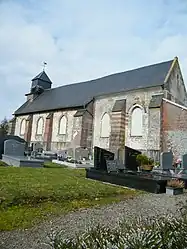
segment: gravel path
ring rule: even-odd
[[[66,237],[71,236],[77,232],[82,231],[89,226],[99,224],[97,223],[108,225],[113,227],[123,218],[129,218],[141,215],[145,216],[162,215],[172,212],[176,213],[177,208],[177,204],[181,202],[187,201],[187,193],[177,196],[168,196],[165,194],[158,195],[154,194],[147,194],[115,204],[110,205],[100,208],[96,208],[84,210],[79,211],[70,213],[66,215],[61,216],[52,220],[52,222],[49,221],[31,229],[22,231],[0,232],[0,249],[47,249],[50,247],[41,243],[46,242],[47,234],[49,234],[51,228],[55,230],[64,230],[63,236]]]

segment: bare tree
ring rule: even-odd
[[[8,133],[9,127],[9,123],[6,117],[1,121],[0,126],[0,134],[1,136],[9,134]]]

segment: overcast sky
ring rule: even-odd
[[[53,83],[53,87],[86,80],[117,72],[123,71],[145,65],[171,59],[178,55],[185,81],[187,81],[187,0],[181,0],[81,0],[0,0],[0,104],[0,120],[6,115],[9,119],[12,113],[25,101],[25,93],[29,93],[31,79],[41,71],[43,60],[48,63],[46,71]]]

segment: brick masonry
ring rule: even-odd
[[[53,113],[51,113],[46,117],[45,124],[44,138],[44,142],[46,145],[46,150],[51,150],[51,141],[52,135],[53,119]]]
[[[32,126],[33,120],[33,115],[29,115],[27,119],[26,120],[26,125],[24,138],[26,142],[30,143],[31,139]]]
[[[162,107],[162,132],[161,147],[163,151],[167,151],[171,149],[176,157],[180,156],[185,153],[187,152],[187,109],[186,107],[178,106],[171,102],[163,100]]]
[[[87,107],[85,112],[84,113],[82,117],[82,124],[81,135],[81,139],[80,143],[81,147],[91,148],[92,146],[92,141],[93,125],[93,102],[91,102]]]
[[[119,149],[119,148],[124,147],[125,139],[125,109],[124,111],[118,112],[112,112],[111,115],[111,127],[110,144],[110,151],[115,152]]]

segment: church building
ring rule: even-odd
[[[115,152],[127,146],[146,153],[152,156],[157,156],[160,152],[165,151],[172,150],[176,157],[187,151],[187,95],[185,86],[177,56],[172,60],[102,77],[84,82],[65,85],[54,88],[52,82],[44,70],[32,80],[30,91],[26,95],[26,102],[16,110],[12,121],[11,134],[17,135],[25,139],[29,144],[37,142],[41,142],[46,150],[57,151],[63,150],[73,146],[91,149],[96,146]]]

